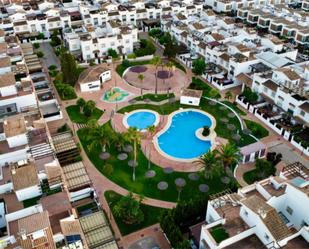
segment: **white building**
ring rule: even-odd
[[[107,68],[105,64],[100,64],[100,65],[92,67],[89,68],[82,72],[82,73],[79,78],[78,83],[80,87],[81,91],[81,92],[94,91],[100,90],[105,81],[111,80],[112,75],[111,74],[111,69]]]
[[[308,193],[309,187],[308,169],[299,163],[295,163],[284,168],[280,176],[269,178],[243,188],[239,189],[237,194],[226,192],[219,195],[214,195],[208,203],[206,218],[206,224],[201,227],[200,249],[211,248],[211,249],[222,248],[246,248],[259,248],[264,246],[267,248],[293,248],[307,248],[309,244],[309,214],[307,210],[309,203]],[[218,243],[214,236],[214,231],[220,229],[226,233],[227,237]]]
[[[203,92],[200,90],[184,89],[181,95],[180,99],[180,103],[182,104],[195,106],[199,106],[201,97]]]

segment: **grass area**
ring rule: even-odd
[[[243,178],[246,183],[251,184],[252,184],[257,181],[261,180],[261,179],[258,175],[258,170],[256,169],[252,169],[254,170],[249,171],[245,173],[244,172]]]
[[[229,238],[229,234],[226,231],[222,226],[217,226],[213,228],[212,228],[210,232],[212,236],[215,240],[218,244],[219,243],[224,240],[228,238]]]
[[[172,94],[167,95],[169,94],[158,94],[157,96],[154,94],[147,94],[143,95],[143,99],[141,96],[136,97],[135,100],[140,101],[144,101],[142,100],[148,99],[155,102],[159,102],[167,99],[175,97],[174,93],[170,93]]]
[[[164,210],[165,209],[161,208],[141,204],[141,209],[144,215],[144,221],[139,224],[129,225],[125,224],[122,220],[114,216],[117,224],[120,231],[123,236],[134,232],[152,225],[157,223],[159,222],[159,218],[162,210]],[[117,193],[113,191],[106,191],[104,194],[107,201],[114,215],[113,208],[118,201],[119,201],[122,196]]]
[[[234,104],[228,101],[222,101],[222,102],[230,107],[240,115],[242,116],[246,116],[246,112],[243,111],[239,108],[238,108],[236,103]]]
[[[23,204],[24,208],[30,207],[36,205],[41,198],[41,196],[37,196],[39,197],[36,197],[29,199],[23,201]]]
[[[77,123],[85,124],[86,123],[90,120],[95,119],[97,120],[102,116],[103,112],[103,111],[97,108],[95,108],[91,116],[89,117],[85,116],[84,114],[80,112],[80,110],[79,106],[75,105],[72,105],[65,108],[72,122]]]
[[[255,121],[247,120],[245,118],[244,122],[245,121],[247,128],[251,130],[253,135],[258,138],[260,139],[269,135],[269,134],[268,130],[258,123],[254,122]]]
[[[203,98],[202,97],[199,110],[201,109],[209,113],[214,116],[217,121],[217,125],[215,129],[216,133],[221,137],[225,138],[232,142],[236,143],[240,147],[256,142],[256,140],[250,136],[242,133],[241,130],[241,126],[239,121],[237,117],[229,118],[228,114],[232,112],[228,109],[222,110],[219,108],[223,105],[218,104],[214,105],[209,104],[209,101]],[[192,106],[181,105],[178,101],[174,103],[167,103],[159,106],[155,105],[147,104],[141,104],[131,105],[121,109],[117,112],[123,113],[128,112],[139,109],[149,109],[157,112],[161,114],[166,115],[181,108],[196,108]],[[226,125],[220,121],[221,118],[225,118],[229,120],[228,124],[233,124],[237,129],[233,131],[227,129]],[[237,130],[241,138],[237,143],[233,140],[233,134],[237,134]]]
[[[117,73],[122,77],[123,74],[126,69],[133,66],[142,65],[150,64],[150,61],[148,60],[144,61],[139,61],[129,62],[127,66],[122,65],[124,64],[119,64],[116,68]]]
[[[199,190],[199,184],[208,184],[210,187],[209,193],[211,194],[216,193],[225,189],[226,185],[221,182],[220,177],[216,177],[206,180],[202,175],[198,181],[191,181],[188,177],[188,173],[180,172],[174,172],[171,174],[165,174],[162,168],[151,163],[151,170],[156,171],[156,176],[150,179],[145,179],[145,174],[148,170],[148,160],[140,149],[138,150],[137,157],[138,166],[136,169],[136,180],[132,181],[132,168],[128,166],[128,161],[133,159],[132,152],[129,156],[127,160],[121,161],[117,160],[117,156],[120,152],[112,145],[106,150],[111,154],[110,158],[104,161],[99,156],[102,151],[102,148],[96,147],[89,151],[89,140],[87,140],[88,128],[83,128],[77,132],[83,147],[89,158],[99,171],[115,183],[128,190],[138,194],[153,198],[169,201],[177,201],[178,192],[175,183],[175,179],[180,178],[184,178],[187,183],[181,193],[180,198],[188,200],[203,195]],[[158,190],[157,185],[161,181],[166,181],[169,186],[165,191]],[[108,122],[105,127],[110,131],[108,133],[112,136],[115,132]],[[105,165],[112,165],[112,172],[103,170]]]
[[[203,91],[203,96],[214,98],[220,98],[221,96],[218,90],[212,87],[205,82],[198,78],[194,78],[193,76],[192,81],[188,88],[190,89],[201,90]]]

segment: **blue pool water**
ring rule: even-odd
[[[162,134],[158,138],[158,144],[162,151],[171,156],[181,159],[192,159],[200,156],[208,152],[211,146],[211,141],[203,141],[196,137],[195,133],[197,129],[201,128],[204,126],[210,127],[212,123],[210,118],[205,114],[199,112],[193,111],[186,111],[177,114],[172,117],[172,122],[169,128]]]
[[[296,177],[291,180],[292,184],[293,184],[298,187],[299,187],[307,181],[301,177],[297,176],[299,177]]]
[[[143,130],[150,126],[154,125],[154,124],[156,120],[156,116],[154,113],[145,111],[139,111],[141,112],[136,112],[128,116],[127,121],[127,122],[130,127],[134,127],[140,130]]]

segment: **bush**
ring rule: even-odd
[[[60,71],[55,70],[51,70],[50,72],[49,70],[49,75],[54,78],[55,77],[56,77],[59,72]]]
[[[249,87],[245,87],[245,88],[242,94],[245,98],[250,104],[254,104],[258,99],[258,95],[257,93],[252,91]]]
[[[45,38],[45,37],[44,33],[39,33],[39,36],[38,34],[37,39],[41,40]]]
[[[210,134],[210,130],[209,127],[205,126],[203,128],[202,135],[205,137],[209,135]]]
[[[50,41],[51,46],[55,47],[61,45],[61,40],[58,36],[58,31],[54,31],[52,35],[51,36],[51,43]]]
[[[36,55],[40,58],[44,57],[44,53],[42,51],[38,51],[37,50]]]
[[[149,40],[142,39],[140,42],[140,48],[134,51],[135,55],[138,57],[146,56],[147,55],[151,55],[155,53],[156,49],[152,42]]]
[[[155,28],[151,29],[148,33],[151,37],[157,38],[161,36],[162,32],[161,29],[157,28]]]
[[[53,70],[57,69],[57,66],[55,65],[51,65],[47,68],[50,70]]]
[[[63,132],[70,131],[70,129],[68,125],[66,124],[64,124],[64,125],[57,129],[57,133],[62,133]]]
[[[123,222],[130,225],[133,224],[137,224],[141,223],[144,219],[144,215],[140,207],[140,204],[141,200],[139,201],[135,200],[132,193],[130,193],[126,196],[123,196],[113,208],[113,213],[114,213],[116,217],[120,218]]]
[[[104,175],[108,175],[108,176],[112,174],[114,169],[113,170],[113,165],[109,164],[105,164],[103,167],[103,171]]]
[[[37,49],[40,47],[40,44],[38,43],[34,43],[33,46],[36,50]]]
[[[129,59],[135,59],[136,58],[136,54],[132,53],[133,54],[128,54],[127,57]]]
[[[110,56],[114,59],[118,58],[118,54],[117,51],[111,48],[109,49],[108,50],[108,56]]]

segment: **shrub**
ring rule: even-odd
[[[136,54],[132,53],[133,54],[128,54],[127,57],[129,59],[135,59],[136,58]]]
[[[56,70],[51,70],[50,72],[49,70],[49,75],[54,78],[55,77],[56,77],[59,72]]]
[[[142,39],[140,42],[140,48],[134,51],[136,56],[139,57],[149,55],[151,55],[155,53],[156,49],[152,42],[149,40]]]
[[[137,224],[141,223],[144,219],[144,215],[141,209],[140,204],[141,200],[139,201],[135,200],[132,193],[129,193],[127,196],[123,196],[116,204],[113,209],[113,213],[114,213],[116,217],[120,218],[123,222],[130,225],[133,224]]]
[[[203,128],[202,135],[205,137],[209,135],[210,134],[210,130],[209,127],[205,126]]]
[[[151,37],[157,38],[161,36],[162,32],[161,29],[157,28],[155,28],[151,29],[148,33]]]
[[[258,95],[257,93],[252,91],[249,87],[245,87],[245,88],[242,94],[250,104],[251,104],[255,103],[258,99]]]
[[[50,70],[53,70],[57,69],[57,66],[55,65],[51,65],[47,68]]]
[[[39,58],[40,58],[44,57],[44,53],[41,51],[37,51],[36,53]]]
[[[109,49],[108,50],[108,56],[110,56],[114,59],[118,58],[118,54],[117,51],[111,48]]]
[[[40,47],[40,44],[38,43],[34,43],[33,46],[36,50],[37,49]]]
[[[44,33],[39,33],[39,36],[38,34],[37,39],[41,40],[45,38],[45,37]]]
[[[57,129],[57,133],[60,133],[65,132],[70,130],[69,126],[66,124],[64,124],[64,125]]]
[[[103,174],[109,176],[112,174],[114,169],[113,170],[113,165],[109,164],[105,164],[103,167]]]

